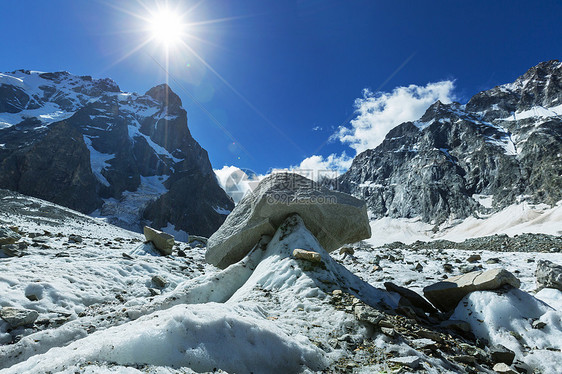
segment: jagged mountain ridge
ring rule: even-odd
[[[233,203],[218,185],[206,151],[193,139],[187,125],[187,114],[178,96],[165,84],[154,87],[143,95],[122,92],[116,83],[109,79],[93,79],[88,76],[76,76],[67,72],[47,73],[20,70],[10,73],[0,74],[0,187],[9,189],[57,203],[85,213],[109,217],[111,222],[126,228],[138,230],[144,222],[156,227],[208,236],[220,226]]]
[[[366,200],[373,218],[392,217],[421,217],[423,221],[439,224],[449,220],[461,219],[473,214],[494,212],[521,200],[537,203],[554,204],[562,199],[562,63],[552,60],[533,67],[515,81],[477,94],[464,106],[458,103],[444,104],[439,101],[432,105],[418,121],[400,124],[389,132],[381,144],[356,156],[349,170],[338,179],[340,189]]]

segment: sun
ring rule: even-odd
[[[154,12],[149,19],[149,31],[152,39],[168,47],[176,45],[182,41],[182,37],[185,32],[185,23],[180,14],[172,9],[166,8],[161,8]]]

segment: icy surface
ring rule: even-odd
[[[62,372],[67,373],[183,373],[212,371],[216,368],[230,372],[320,372],[350,354],[341,347],[334,347],[331,342],[345,336],[358,342],[372,337],[372,331],[357,322],[352,313],[333,307],[330,295],[334,289],[340,289],[371,305],[397,306],[397,298],[383,290],[383,283],[390,281],[421,293],[423,287],[442,279],[444,262],[454,264],[452,275],[457,275],[471,252],[456,250],[418,250],[359,247],[349,256],[325,252],[299,219],[294,218],[278,231],[268,244],[257,245],[246,258],[222,271],[204,263],[204,248],[192,248],[183,242],[177,243],[187,257],[161,256],[138,234],[36,199],[20,199],[25,207],[9,214],[0,214],[0,224],[16,225],[25,233],[36,233],[37,239],[24,234],[24,240],[30,244],[23,257],[0,258],[0,306],[24,307],[38,311],[41,324],[10,331],[5,321],[0,321],[0,373]],[[510,347],[528,364],[545,372],[560,364],[562,292],[544,289],[535,294],[534,265],[540,258],[562,263],[562,253],[501,253],[479,250],[482,259],[478,264],[484,269],[502,267],[517,274],[522,283],[521,291],[474,293],[459,304],[454,317],[467,320],[479,335]],[[427,373],[455,372],[439,366],[441,362],[405,344],[380,335],[372,338],[378,349],[394,356],[418,356]],[[291,257],[294,248],[313,250],[322,256],[322,265],[314,265]],[[356,372],[378,372],[389,368],[375,365],[357,368]],[[540,330],[529,327],[535,318],[547,325]],[[154,283],[153,276],[162,276],[166,284],[162,288]],[[69,240],[70,234],[82,235],[82,243]],[[38,301],[30,301],[25,294],[38,295]],[[517,340],[510,331],[520,334],[524,341]],[[12,336],[21,336],[15,343]],[[494,257],[498,262],[488,263]]]

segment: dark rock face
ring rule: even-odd
[[[170,227],[190,233],[209,236],[221,225],[233,205],[231,200],[218,185],[206,152],[192,137],[187,125],[187,115],[178,96],[165,84],[154,87],[143,95],[123,93],[115,83],[108,79],[97,80],[88,76],[78,77],[65,72],[51,73],[40,73],[21,70],[0,75],[0,188],[6,188],[43,199],[87,213],[93,213],[108,217],[115,224],[139,231],[145,223],[156,228]]]
[[[365,199],[374,217],[422,217],[423,221],[439,224],[449,219],[464,218],[476,212],[490,213],[522,200],[537,203],[554,204],[562,198],[562,63],[550,60],[532,68],[514,82],[475,95],[466,105],[434,103],[419,120],[401,124],[390,131],[381,145],[357,155],[349,171],[339,178],[340,190]]]

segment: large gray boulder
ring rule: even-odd
[[[276,230],[289,215],[297,213],[303,220],[308,230],[315,236],[326,251],[331,252],[345,244],[369,238],[371,234],[365,202],[347,194],[327,189],[302,176],[292,173],[275,173],[262,180],[252,193],[244,197],[227,218],[221,227],[208,239],[206,261],[221,268],[225,267],[242,259],[259,240],[262,235],[273,235]]]
[[[423,289],[424,296],[436,307],[442,311],[447,312],[455,309],[458,303],[463,297],[471,292],[480,291],[495,290],[507,284],[519,289],[520,282],[514,275],[505,269],[498,268],[485,271],[477,271],[449,278],[437,283],[428,286]]]
[[[554,263],[548,260],[540,260],[537,262],[537,266],[535,274],[539,287],[554,288],[562,291],[562,266]]]

